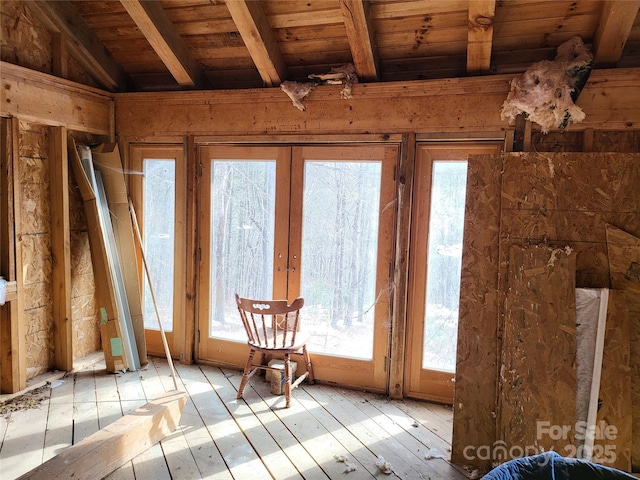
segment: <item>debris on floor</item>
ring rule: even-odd
[[[393,471],[391,465],[386,461],[385,460],[383,456],[379,455],[377,461],[376,460],[376,465],[380,471],[388,475],[389,475],[394,472]]]
[[[0,416],[6,416],[13,412],[38,408],[43,400],[49,396],[47,394],[50,389],[50,385],[43,385],[43,386],[25,393],[24,394],[13,398],[1,404],[0,405]]]
[[[441,458],[439,459],[444,459],[444,456],[435,448],[431,448],[427,453],[426,451],[424,458],[427,460],[436,459]]]

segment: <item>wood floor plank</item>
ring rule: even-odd
[[[116,383],[124,416],[128,414],[147,403],[147,400],[141,382],[140,377],[141,371],[129,372],[115,374]]]
[[[92,366],[91,366],[74,374],[75,381],[74,386],[73,411],[73,443],[76,444],[85,438],[99,430],[99,426],[94,371]]]
[[[0,453],[0,471],[4,476],[5,472],[9,472],[10,478],[15,478],[29,471],[42,463],[46,422],[49,406],[49,395],[46,393],[46,397],[37,408],[15,411],[10,414],[9,420],[2,449]]]
[[[105,480],[132,480],[136,479],[131,460],[121,467],[106,477],[105,476]]]
[[[185,439],[201,478],[216,480],[232,480],[232,477],[203,420],[200,416],[192,400],[189,396],[184,407],[179,427],[182,431]],[[150,359],[150,364],[152,363],[158,377],[156,377],[165,389],[169,390],[175,387],[168,364],[164,360]],[[187,391],[180,376],[176,374],[179,389]]]
[[[73,411],[73,406],[74,376],[70,375],[62,379],[56,381],[55,387],[51,388],[48,416],[46,425],[45,440],[43,452],[43,462],[48,460],[56,455],[65,448],[71,445],[73,440],[73,415],[69,413]]]
[[[171,480],[171,475],[161,447],[159,442],[137,456],[131,461],[136,480],[137,479]]]
[[[199,413],[203,419],[226,464],[234,478],[271,479],[271,476],[266,468],[243,433],[239,428],[214,390],[198,366],[192,365],[182,365],[180,369],[180,376]]]
[[[249,478],[272,480],[380,479],[391,478],[379,472],[375,464],[378,455],[382,455],[402,480],[446,479],[459,480],[467,478],[443,459],[425,460],[424,453],[434,446],[444,455],[449,445],[452,412],[446,407],[415,401],[394,401],[380,395],[369,394],[326,385],[302,385],[293,391],[291,409],[284,408],[284,396],[272,395],[269,383],[260,377],[252,379],[242,400],[235,399],[242,372],[203,365],[176,365],[178,387],[189,395],[177,430],[108,476],[108,480],[189,479],[235,480]],[[45,391],[46,398],[40,409],[12,412],[10,422],[0,416],[0,470],[2,478],[15,478],[41,463],[71,442],[69,432],[73,421],[75,425],[74,435],[81,435],[105,426],[131,409],[140,406],[175,388],[166,359],[150,358],[149,365],[140,371],[109,375],[100,363],[68,375],[60,386]],[[344,474],[345,464],[336,462],[335,455],[346,455],[357,465],[357,471]]]
[[[266,428],[252,412],[246,402],[236,399],[237,391],[229,381],[228,375],[234,376],[234,372],[227,375],[219,369],[211,368],[202,370],[206,377],[211,383],[217,385],[216,392],[249,440],[271,474],[276,479],[284,478],[289,479],[302,479],[295,466],[282,450]]]
[[[283,422],[329,478],[339,478],[344,475],[345,464],[336,461],[336,456],[349,455],[349,451],[315,418],[308,414],[307,410],[301,404],[294,393],[291,399],[290,408],[281,408],[284,406],[283,397],[273,395],[270,390],[270,385],[266,382],[257,381],[253,383],[253,387],[263,398],[266,402],[271,404],[278,418]],[[370,479],[374,478],[366,469],[361,468],[348,474],[350,479]]]
[[[305,480],[326,480],[328,477],[307,451],[302,446],[287,427],[283,424],[267,402],[256,392],[251,384],[249,384],[243,395],[243,400],[248,406],[252,412],[268,430],[271,435],[299,472],[304,476]],[[237,372],[225,371],[229,380],[237,391],[241,378],[241,372]],[[254,378],[252,382],[261,381],[258,379]]]
[[[377,414],[372,417],[367,416],[371,412],[363,408],[358,408],[344,396],[342,395],[343,389],[335,389],[321,385],[306,390],[317,400],[325,402],[329,410],[336,419],[363,442],[372,452],[376,457],[380,456],[390,463],[393,470],[398,477],[405,479],[421,478],[421,475],[438,478],[435,473],[429,469],[422,470],[415,467],[417,462],[414,453],[404,451],[405,447],[377,423]]]
[[[98,413],[98,422],[101,429],[123,416],[122,406],[121,405],[115,375],[106,372],[106,369],[99,368],[95,370],[96,397]]]
[[[375,406],[378,402],[379,397],[375,395],[365,398],[358,392],[344,389],[339,394],[351,401],[355,408],[364,412],[392,437],[394,442],[398,442],[403,447],[396,451],[396,458],[401,457],[420,472],[438,478],[465,478],[461,473],[445,461],[441,460],[434,461],[425,459],[425,454],[430,449],[414,437],[392,419]]]

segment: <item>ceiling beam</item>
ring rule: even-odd
[[[493,35],[493,27],[496,4],[496,0],[469,0],[468,23],[467,71],[467,73],[485,73],[490,70]]]
[[[177,31],[159,1],[137,0],[121,0],[121,3],[144,36],[180,86],[184,88],[204,88],[206,84],[206,78],[201,67],[192,55],[184,40]]]
[[[100,40],[77,12],[69,0],[56,1],[37,0],[39,1],[27,2],[28,6],[48,30],[55,34],[62,34],[68,39],[68,48],[72,55],[94,80],[102,87],[110,91],[125,91],[128,80],[124,72],[108,51]]]
[[[598,64],[613,64],[619,61],[635,20],[637,16],[640,5],[640,0],[616,0],[614,1],[607,1],[604,3],[600,21],[595,33],[593,42],[594,48],[594,62]]]
[[[266,86],[276,86],[286,80],[287,74],[287,68],[278,44],[261,5],[261,2],[249,0],[227,0],[226,4],[238,30],[262,79]]]
[[[355,69],[359,79],[367,81],[374,81],[378,79],[379,75],[379,61],[372,18],[370,12],[370,4],[368,0],[340,0],[340,4],[347,33]]]

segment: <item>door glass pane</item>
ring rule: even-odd
[[[214,160],[212,164],[211,223],[211,286],[210,337],[246,340],[246,335],[240,319],[234,297],[235,293],[248,298],[272,298],[275,212],[276,161]]]
[[[144,252],[163,329],[171,332],[173,328],[174,263],[175,221],[175,159],[144,159],[144,165],[143,212]],[[144,325],[146,329],[159,330],[158,321],[146,275],[143,275],[143,311]]]
[[[466,184],[467,161],[434,161],[433,166],[432,191],[431,196],[427,263],[426,307],[422,364],[422,368],[455,372],[455,367],[462,249]]]
[[[304,175],[301,291],[305,301],[303,322],[306,330],[312,333],[309,349],[314,352],[366,359],[372,359],[374,316],[376,297],[376,273],[378,226],[381,174],[381,163],[369,161],[338,162],[326,161],[306,161]]]

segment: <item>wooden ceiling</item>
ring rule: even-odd
[[[535,61],[554,58],[556,47],[576,34],[591,46],[597,67],[640,67],[640,0],[268,0],[264,1],[250,0],[64,0],[28,2],[28,6],[61,43],[61,47],[76,59],[101,87],[111,91],[148,91],[190,89],[224,89],[275,86],[286,80],[307,81],[309,74],[327,73],[333,67],[353,62],[361,82],[402,81],[522,72]]]

